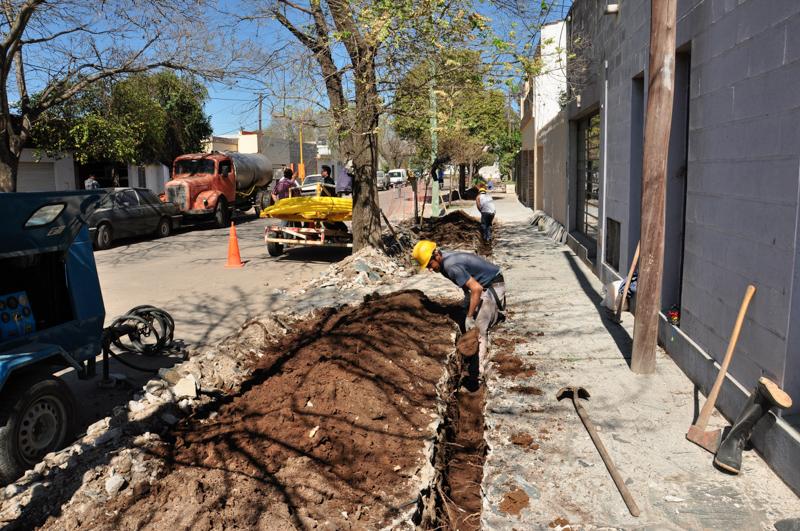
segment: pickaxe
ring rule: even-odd
[[[560,400],[568,395],[572,398],[575,407],[578,414],[590,435],[625,502],[632,516],[637,517],[640,515],[640,511],[621,477],[618,472],[611,458],[606,450],[586,412],[578,399],[591,397],[588,391],[581,387],[573,386],[568,386],[559,390],[556,395],[557,399]]]

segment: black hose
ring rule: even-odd
[[[129,310],[126,314],[115,319],[110,326],[104,329],[101,342],[103,350],[127,367],[144,372],[157,372],[157,369],[143,368],[122,359],[110,348],[112,344],[121,350],[151,356],[158,356],[173,343],[174,321],[168,313],[160,309],[146,305],[142,305]],[[127,338],[128,342],[122,342],[123,338]]]

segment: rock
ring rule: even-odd
[[[108,427],[108,422],[105,418],[90,425],[87,429],[87,434],[91,434],[94,432],[102,430]]]
[[[161,368],[158,372],[159,377],[173,385],[177,383],[181,378],[180,374],[172,368]]]
[[[179,419],[173,415],[172,415],[168,413],[165,413],[161,415],[161,419],[165,422],[171,426],[173,426],[179,422]]]
[[[365,261],[361,260],[359,260],[354,267],[357,272],[363,272],[367,273],[371,271],[370,267],[367,265]]]
[[[122,488],[124,488],[126,481],[121,475],[115,475],[107,479],[105,483],[105,489],[111,498],[112,497],[116,496]]]
[[[793,519],[787,519],[779,521],[774,524],[776,531],[800,531],[800,518],[795,518]]]
[[[133,401],[129,401],[128,405],[128,409],[132,412],[137,412],[142,410],[145,409],[145,405],[140,402],[131,400]]]
[[[151,394],[155,394],[163,389],[164,389],[165,385],[163,381],[159,380],[151,380],[147,382],[145,387],[145,391]]]
[[[37,463],[34,468],[34,472],[38,474],[42,474],[47,466],[46,462],[42,461],[42,462]]]
[[[163,400],[168,403],[174,402],[175,400],[175,395],[172,390],[168,389],[166,389],[161,393],[160,398]]]
[[[113,428],[104,433],[95,439],[92,444],[95,447],[97,447],[115,439],[121,435],[121,431],[120,428]]]
[[[3,493],[4,499],[8,499],[17,495],[23,492],[26,489],[20,485],[14,484],[10,484],[4,489]]]
[[[372,271],[368,274],[368,278],[370,282],[378,282],[382,281],[380,276],[377,272],[373,271]]]
[[[197,396],[197,380],[190,378],[183,378],[177,382],[174,388],[175,395],[179,398],[193,398]]]

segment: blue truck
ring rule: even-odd
[[[107,193],[104,189],[82,191],[0,194],[0,212],[2,216],[2,236],[0,240],[0,483],[13,482],[48,454],[72,442],[76,423],[76,401],[69,387],[53,374],[64,368],[73,368],[80,379],[91,379],[96,373],[96,357],[101,351],[105,310],[89,232],[84,222]]]

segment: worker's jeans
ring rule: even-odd
[[[475,325],[479,331],[479,347],[477,356],[473,355],[470,359],[469,374],[471,380],[476,380],[483,376],[487,359],[487,351],[489,343],[488,338],[488,330],[499,322],[500,318],[500,311],[494,296],[489,289],[483,291],[479,305],[479,310],[475,318]],[[505,304],[504,286],[497,286],[494,288],[501,303]]]
[[[485,241],[491,241],[492,233],[492,223],[496,213],[481,213],[481,224],[482,234]]]

